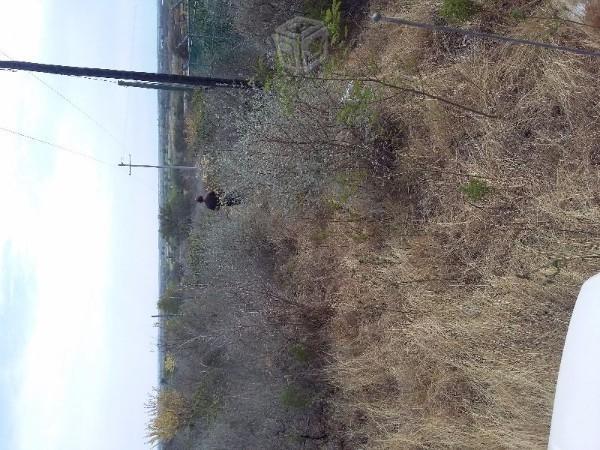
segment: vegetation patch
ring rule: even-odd
[[[331,44],[335,46],[341,43],[347,37],[347,28],[343,23],[341,8],[341,0],[332,0],[331,6],[324,11],[323,20],[330,36]]]
[[[161,312],[168,315],[175,315],[179,313],[180,307],[183,300],[181,289],[172,282],[163,293],[160,297],[158,304],[158,307]]]
[[[297,361],[301,363],[308,363],[314,356],[311,351],[307,349],[305,345],[301,344],[295,344],[290,348],[290,352],[293,358]]]
[[[150,418],[147,435],[149,444],[153,445],[157,445],[162,442],[169,442],[176,434],[180,430],[186,425],[189,418],[189,405],[183,396],[177,391],[170,389],[165,389],[155,392],[146,405]]]
[[[206,107],[204,95],[203,91],[199,90],[195,90],[191,96],[190,105],[190,109],[184,120],[184,132],[186,144],[189,150],[188,154],[192,157],[198,156],[198,145],[202,138],[206,136],[206,121],[204,116]]]
[[[191,417],[194,419],[202,419],[210,424],[215,420],[221,407],[221,402],[220,398],[215,391],[214,383],[202,382],[197,387],[194,393],[191,403]]]
[[[440,10],[440,15],[445,18],[453,21],[462,22],[467,21],[475,15],[478,9],[476,3],[471,0],[443,0],[442,6]]]
[[[469,182],[465,184],[460,187],[460,191],[467,196],[467,198],[473,201],[479,201],[483,199],[490,193],[492,189],[485,180],[480,179],[476,178],[471,178]]]
[[[285,388],[281,394],[281,401],[284,406],[290,408],[297,408],[299,409],[308,407],[312,403],[313,399],[311,393],[304,389],[298,386],[294,385],[290,385]]]

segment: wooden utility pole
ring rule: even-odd
[[[193,86],[211,88],[228,88],[251,89],[257,87],[257,84],[248,79],[226,78],[195,76],[171,74],[108,69],[44,64],[20,61],[0,61],[0,69],[46,73],[68,76],[123,80],[126,81],[156,83],[163,83],[174,86]]]
[[[132,175],[132,167],[145,168],[167,169],[182,170],[194,170],[196,171],[200,169],[195,166],[168,165],[160,165],[138,164],[132,164],[131,159],[131,155],[129,155],[129,163],[124,163],[122,162],[117,165],[120,167],[129,167],[129,175]]]

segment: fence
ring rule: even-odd
[[[187,0],[188,49],[189,57],[189,73],[199,75],[212,75],[217,76],[226,72],[237,52],[243,44],[243,38],[234,30],[232,16],[235,7],[230,0]]]

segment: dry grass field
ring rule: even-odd
[[[323,244],[332,250],[337,263],[331,276],[339,286],[329,299],[335,310],[328,332],[331,340],[329,377],[338,390],[333,401],[340,420],[354,433],[364,434],[371,448],[545,448],[556,374],[570,312],[581,282],[598,271],[600,254],[600,199],[598,171],[600,147],[598,63],[593,59],[527,47],[513,47],[385,25],[368,27],[349,59],[348,70],[430,92],[496,117],[482,117],[426,99],[403,95],[381,102],[380,109],[403,136],[393,150],[394,174],[381,195],[383,208],[390,212],[391,222],[364,229],[368,237],[359,245],[352,237],[356,227],[337,222],[326,225],[331,232]],[[567,23],[508,19],[503,23],[494,22],[489,28],[517,36],[575,46],[598,48],[598,31]],[[438,4],[418,1],[418,6],[400,6],[403,2],[389,2],[381,7],[389,14],[429,21]],[[512,2],[490,2],[488,16],[510,17],[510,10],[498,7]],[[542,2],[519,2],[530,7],[529,15],[552,16]],[[300,257],[307,265],[325,259],[310,247]]]

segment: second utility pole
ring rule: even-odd
[[[192,170],[196,171],[200,168],[193,166],[169,165],[160,165],[138,164],[132,164],[131,159],[131,155],[129,155],[129,163],[124,163],[122,162],[117,165],[120,167],[129,167],[129,175],[133,174],[132,173],[132,168],[136,167],[141,168],[150,168],[162,169],[185,170]]]

